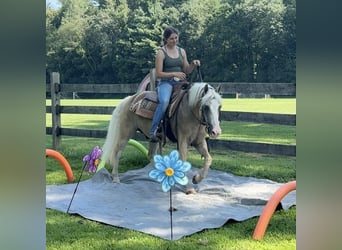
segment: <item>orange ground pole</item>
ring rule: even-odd
[[[49,156],[55,158],[62,166],[66,174],[68,182],[70,183],[74,182],[74,178],[72,170],[70,165],[66,159],[62,154],[57,151],[50,149],[46,149],[46,156]]]
[[[296,181],[291,181],[287,183],[278,188],[278,190],[272,195],[270,199],[267,203],[258,221],[253,234],[253,239],[258,240],[262,239],[263,238],[268,225],[271,218],[277,206],[282,199],[290,192],[294,190],[296,190]]]

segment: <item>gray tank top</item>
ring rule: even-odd
[[[178,58],[171,58],[164,49],[163,47],[162,50],[164,53],[165,57],[163,63],[163,72],[182,72],[183,64],[183,58],[181,53],[181,49],[178,47],[177,47],[179,55]]]

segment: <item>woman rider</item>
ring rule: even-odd
[[[150,131],[150,142],[158,142],[159,140],[156,133],[157,133],[158,126],[164,115],[169,104],[172,92],[173,87],[178,81],[182,81],[186,80],[186,76],[191,73],[196,66],[200,66],[200,60],[193,60],[191,64],[189,64],[187,58],[186,53],[184,49],[177,46],[179,38],[179,33],[177,29],[169,25],[164,31],[163,36],[163,40],[164,46],[159,49],[156,55],[155,62],[156,77],[159,81],[157,90],[158,94],[158,101],[159,101],[154,114]]]

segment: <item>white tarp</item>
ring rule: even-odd
[[[152,169],[148,164],[145,168],[120,174],[121,184],[112,183],[110,172],[103,168],[88,180],[80,182],[69,212],[73,214],[78,214],[85,218],[111,225],[135,230],[170,240],[170,215],[169,192],[165,193],[161,190],[161,185],[148,177],[148,172]],[[177,210],[173,212],[173,239],[176,240],[184,236],[193,234],[207,228],[219,228],[231,219],[241,221],[260,215],[266,203],[272,195],[282,184],[268,180],[249,177],[240,177],[220,171],[210,169],[206,178],[199,184],[195,186],[197,194],[187,195],[182,191],[183,186],[175,186],[172,190],[172,205]],[[49,185],[46,188],[46,207],[60,211],[66,212],[76,185],[77,184]],[[292,191],[281,202],[282,208],[287,209],[296,204],[296,191]],[[190,172],[190,176],[200,169],[192,168]]]

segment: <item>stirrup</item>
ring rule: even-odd
[[[161,140],[161,138],[156,135],[151,135],[150,139],[149,140],[150,142],[155,143],[162,141]]]

